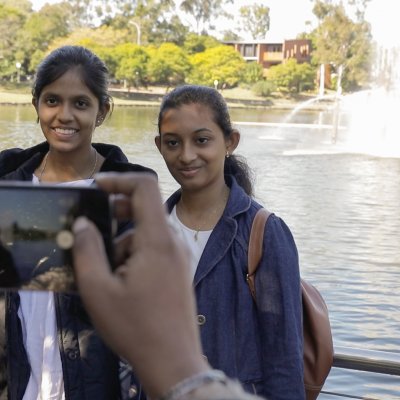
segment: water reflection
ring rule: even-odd
[[[286,128],[276,125],[284,120],[284,111],[234,109],[232,115],[242,133],[242,140],[237,151],[247,157],[256,174],[256,197],[268,208],[281,215],[291,228],[299,248],[302,275],[318,286],[329,305],[335,345],[364,347],[368,349],[400,352],[400,316],[399,309],[400,277],[400,213],[397,208],[400,203],[400,158],[385,158],[334,150],[330,142],[331,134],[328,129]],[[177,186],[166,169],[155,145],[157,108],[116,108],[111,118],[95,134],[95,140],[114,143],[122,147],[131,161],[149,166],[158,172],[163,196],[169,195]],[[336,370],[331,373],[326,388],[356,395],[393,399],[399,398],[400,388],[397,378]],[[39,127],[35,124],[35,113],[31,107],[2,107],[0,111],[1,147],[28,146],[43,140]],[[327,113],[299,111],[291,121],[303,124],[330,124]],[[252,125],[245,122],[269,123],[273,125]]]

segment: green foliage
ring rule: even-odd
[[[362,7],[366,4],[366,0],[357,2],[353,0],[358,9],[359,22],[355,22],[347,16],[346,12],[342,4],[336,5],[321,1],[317,1],[314,8],[314,12],[320,20],[320,24],[314,34],[314,41],[315,49],[313,55],[313,59],[319,63],[331,64],[335,68],[342,66],[343,70],[342,85],[344,89],[356,88],[366,84],[369,80],[371,57],[373,53],[373,46],[370,25],[361,19],[363,15]]]
[[[147,35],[149,43],[153,43],[155,44],[165,42],[169,42],[174,43],[180,46],[183,45],[189,32],[189,28],[182,24],[181,20],[175,15],[169,20],[165,19],[157,23],[155,28],[153,28]]]
[[[207,49],[221,45],[219,41],[213,37],[208,35],[198,35],[194,33],[189,33],[186,37],[183,47],[186,53],[190,55],[193,54],[203,52]]]
[[[221,45],[221,46],[211,48],[201,53],[194,54],[190,58],[193,68],[192,73],[189,78],[189,82],[213,86],[214,80],[218,80],[220,86],[221,85],[225,84],[229,87],[236,86],[239,82],[246,65],[245,61],[239,53],[230,46]]]
[[[270,11],[269,7],[265,6],[261,4],[252,4],[254,5],[243,6],[239,9],[244,32],[251,32],[251,34],[253,39],[265,39],[270,27],[270,17],[269,13]]]
[[[31,13],[24,24],[23,29],[18,32],[16,44],[28,66],[28,72],[33,73],[37,64],[32,64],[31,56],[36,53],[36,55],[41,54],[48,48],[52,40],[57,38],[66,36],[70,31],[67,21],[68,20],[67,16],[69,11],[68,7],[64,8],[59,4],[50,5],[46,4],[41,10],[35,13]]]
[[[148,69],[147,69],[149,81],[153,83],[158,83],[170,85],[176,85],[184,82],[187,75],[190,71],[191,67],[189,60],[184,51],[179,47],[173,43],[165,43],[158,47],[148,47],[148,53],[150,57],[148,64]]]
[[[232,30],[226,30],[224,31],[223,32],[223,37],[222,41],[224,42],[239,41],[243,40],[240,35],[239,35],[235,32]]]
[[[126,80],[130,86],[133,85],[137,87],[141,85],[146,80],[147,70],[147,64],[149,59],[149,55],[145,49],[141,46],[135,44],[127,43],[117,46],[113,51],[113,58],[117,66],[115,72],[115,77],[120,80]]]
[[[17,48],[15,39],[18,33],[22,28],[26,18],[24,12],[15,8],[0,4],[0,55],[2,56],[0,59],[0,76],[5,77],[11,76],[16,73],[16,69],[15,65],[16,61],[23,62],[23,57],[19,58],[20,54],[17,54]]]
[[[257,82],[252,86],[252,90],[255,95],[262,97],[266,97],[270,96],[272,92],[276,91],[276,87],[274,83],[268,80],[261,80]]]
[[[314,80],[316,72],[312,66],[306,63],[299,64],[295,59],[289,59],[287,62],[270,68],[268,74],[268,79],[275,84],[278,89],[298,93],[304,90],[309,90],[313,88],[315,84]]]
[[[214,16],[224,16],[228,17],[231,15],[225,11],[223,6],[227,4],[233,3],[233,0],[183,0],[180,5],[181,10],[193,19],[193,26],[196,26],[195,33],[200,34],[214,29],[214,27],[210,25],[210,21],[212,20]]]
[[[252,84],[262,80],[263,76],[263,69],[261,65],[256,62],[248,62],[243,70],[242,79],[243,82],[248,84]]]
[[[0,5],[3,6],[10,7],[15,9],[22,13],[27,15],[32,12],[32,3],[28,0],[1,0]]]

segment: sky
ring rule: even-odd
[[[312,11],[312,6],[313,2],[308,0],[234,0],[234,5],[230,8],[230,12],[238,11],[241,6],[256,3],[262,3],[270,8],[270,30],[267,37],[272,41],[281,41],[285,39],[292,39],[296,37],[298,33],[310,30],[310,27],[305,25],[307,20],[312,22],[311,28],[316,26],[316,21]],[[386,47],[395,47],[400,46],[400,24],[398,21],[398,14],[397,10],[398,0],[372,0],[368,5],[366,17],[368,21],[372,24],[372,32],[375,40],[382,45]],[[31,0],[34,9],[38,10],[46,3],[54,3],[60,0]],[[230,20],[225,28],[221,25],[221,30],[231,28],[232,22]],[[225,24],[222,20],[219,25]]]

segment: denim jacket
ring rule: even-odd
[[[272,215],[268,220],[264,235],[263,256],[256,275],[256,288],[257,306],[253,300],[246,281],[248,244],[252,221],[257,211],[261,206],[246,194],[233,177],[226,175],[226,182],[231,189],[229,198],[223,214],[210,236],[199,262],[193,281],[197,301],[198,321],[204,354],[213,368],[221,369],[229,376],[238,379],[247,391],[263,396],[270,400],[304,400],[303,369],[303,345],[301,296],[298,255],[295,243],[289,228],[279,217]],[[180,191],[176,191],[166,202],[170,212],[180,197]]]

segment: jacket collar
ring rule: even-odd
[[[227,185],[230,189],[230,193],[227,204],[223,213],[223,217],[233,217],[246,211],[250,208],[251,203],[251,199],[244,191],[239,185],[234,177],[230,175],[225,175],[225,181]],[[172,209],[177,203],[180,199],[181,195],[181,191],[180,189],[175,192],[167,199],[166,204],[168,213],[171,213]]]
[[[49,150],[49,146],[47,142],[43,142],[27,149],[16,149],[5,150],[0,161],[0,176],[4,176],[7,180],[8,173],[12,178],[18,169],[20,169],[24,179],[30,179],[30,176],[39,165],[45,155]],[[128,159],[119,147],[111,144],[96,143],[92,143],[92,146],[106,159],[105,163],[111,161],[119,163],[127,163]]]
[[[239,185],[233,176],[227,175],[225,178],[226,183],[230,189],[230,193],[226,207],[222,216],[215,227],[208,241],[201,257],[195,274],[193,283],[195,287],[205,278],[226,255],[234,240],[237,234],[238,228],[238,223],[236,217],[241,214],[246,212],[251,206],[251,199]],[[169,214],[181,197],[181,191],[179,190],[170,196],[166,203]]]

